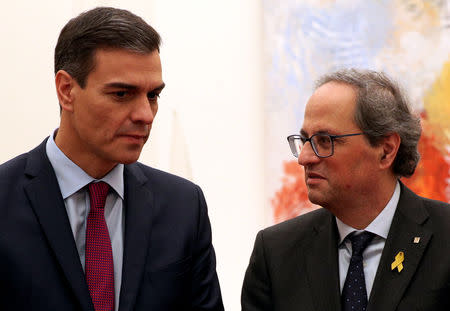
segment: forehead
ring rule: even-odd
[[[137,86],[148,87],[152,85],[158,85],[162,83],[162,71],[159,53],[157,50],[150,53],[139,53],[122,49],[98,49],[94,55],[94,69],[88,74],[87,84],[105,84],[113,82],[119,82],[132,84]]]
[[[328,82],[317,89],[310,98],[307,103],[305,110],[304,121],[302,131],[310,135],[319,132],[328,132],[332,134],[339,134],[351,130],[358,129],[354,119],[357,94],[355,89],[351,86],[347,84],[335,82]]]

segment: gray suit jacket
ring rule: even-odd
[[[286,311],[290,310],[303,311],[341,311],[338,266],[338,242],[339,236],[334,216],[324,208],[309,213],[266,229],[259,232],[245,277],[241,299],[243,311]],[[450,304],[450,204],[427,199],[417,196],[401,183],[401,194],[397,209],[384,247],[368,304],[367,311],[410,311],[417,310],[428,311],[449,310]],[[400,250],[405,254],[403,271],[391,270],[391,264]],[[419,243],[413,243],[415,237],[420,237]]]

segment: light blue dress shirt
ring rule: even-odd
[[[351,241],[348,239],[344,240],[347,236],[349,234],[355,231],[358,232],[366,231],[374,233],[375,236],[363,253],[363,265],[367,294],[369,298],[382,253],[388,234],[397,206],[400,195],[400,184],[397,182],[394,193],[386,206],[376,218],[363,230],[357,230],[343,223],[343,222],[336,218],[336,221],[340,237],[338,251],[340,287],[341,293],[343,288],[350,262],[352,251]]]
[[[122,275],[123,247],[124,227],[125,223],[124,218],[123,202],[124,196],[123,164],[119,164],[105,176],[101,179],[97,180],[89,175],[67,157],[58,147],[55,142],[52,134],[49,138],[46,145],[46,153],[55,172],[64,202],[82,266],[84,271],[85,263],[85,246],[87,217],[90,209],[90,201],[88,188],[85,186],[94,181],[105,181],[114,191],[110,190],[107,196],[105,206],[105,219],[107,224],[112,246],[114,270],[115,304],[115,310],[118,311]]]

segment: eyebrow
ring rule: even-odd
[[[161,91],[163,88],[164,90],[165,84],[166,83],[163,83],[157,87],[152,90],[155,91]]]
[[[109,88],[115,88],[131,90],[137,90],[138,88],[138,87],[134,85],[121,82],[110,82],[112,83],[107,83],[104,88],[106,89]],[[165,86],[165,83],[162,83],[162,84],[158,86],[149,92],[157,91],[161,91]]]
[[[317,134],[325,134],[332,135],[330,131],[328,130],[320,130],[316,132],[312,135]],[[300,135],[304,136],[305,137],[309,137],[307,132],[305,130],[301,129],[300,131]]]

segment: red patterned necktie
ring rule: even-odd
[[[104,216],[104,209],[106,198],[109,188],[108,184],[101,182],[89,184],[90,202],[90,211],[87,219],[86,238],[85,267],[86,278],[91,297],[96,311],[114,311],[114,272],[112,250],[108,229]]]

